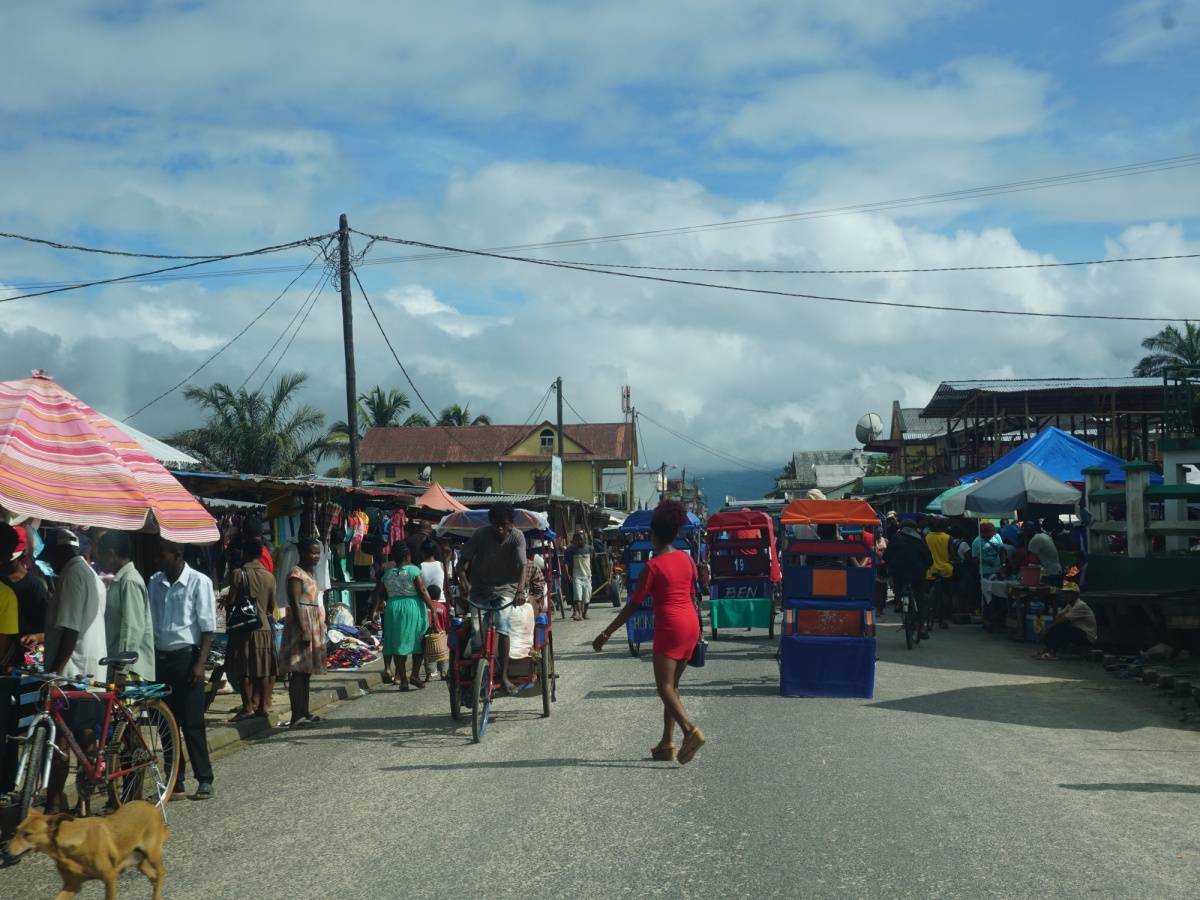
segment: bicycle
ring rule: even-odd
[[[931,635],[935,622],[943,622],[947,618],[946,611],[950,598],[947,589],[947,577],[942,575],[936,575],[931,579],[927,579],[926,590],[926,610],[925,623],[926,629]]]
[[[19,740],[22,745],[16,776],[18,820],[24,819],[48,786],[55,752],[68,763],[73,756],[76,763],[76,788],[80,810],[87,811],[90,798],[99,789],[107,790],[110,804],[117,808],[135,799],[149,800],[161,809],[166,822],[165,802],[176,781],[181,760],[179,731],[174,717],[162,699],[170,688],[157,684],[131,686],[124,689],[85,677],[68,677],[19,668],[14,673],[43,682],[39,710]],[[72,702],[104,703],[94,738],[95,746],[90,751],[83,748],[64,715]],[[100,660],[101,665],[113,665],[119,673],[137,660],[137,653],[125,653]],[[57,739],[60,732],[66,740],[66,749],[59,748]]]
[[[905,583],[901,588],[896,598],[900,608],[907,648],[911,650],[915,644],[919,644],[921,637],[921,631],[919,619],[919,613],[914,593],[909,583]]]

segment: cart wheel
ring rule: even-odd
[[[553,674],[554,670],[552,646],[548,643],[542,648],[542,654],[539,664],[539,677],[541,681],[541,686],[543,713],[543,717],[549,717],[551,712],[551,704],[553,700]]]
[[[483,739],[488,722],[492,697],[492,680],[493,660],[485,657],[478,660],[476,664],[472,702],[472,737],[474,742],[478,743]]]
[[[718,629],[714,625],[711,630],[711,637],[714,642],[719,639]]]
[[[641,642],[636,643],[631,640],[628,641],[629,650],[632,656],[639,657],[641,650]]]

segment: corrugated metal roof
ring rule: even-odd
[[[549,463],[549,454],[511,456],[510,451],[531,435],[553,427],[548,421],[532,426],[496,425],[368,428],[361,445],[360,458],[363,463],[384,465],[469,463],[544,459]],[[566,460],[636,460],[632,428],[628,423],[564,424],[564,436],[582,448],[583,452],[565,454]]]
[[[965,391],[979,390],[991,393],[1007,393],[1038,390],[1049,390],[1078,388],[1087,389],[1123,387],[1162,387],[1162,378],[1123,377],[1121,378],[1058,378],[1036,379],[1010,379],[945,381],[939,388],[945,387],[952,390]]]
[[[1114,378],[1066,378],[967,380],[942,382],[920,415],[931,420],[957,415],[974,396],[1025,394],[1031,414],[1086,413],[1096,411],[1086,409],[1080,404],[1081,394],[1102,391],[1118,392],[1127,403],[1117,405],[1122,410],[1151,411],[1162,404],[1162,380],[1157,378],[1118,377]]]

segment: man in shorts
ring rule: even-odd
[[[510,634],[514,618],[522,621],[527,613],[525,588],[527,575],[526,544],[523,533],[514,528],[515,510],[511,504],[503,501],[492,505],[488,511],[489,525],[477,529],[463,547],[460,556],[459,580],[461,589],[473,604],[493,609],[499,638],[497,652],[501,667],[500,676],[502,686],[507,693],[514,693],[516,689],[510,682],[508,674]],[[477,647],[483,636],[475,635],[472,639]],[[499,608],[511,601],[511,605]]]
[[[578,531],[574,536],[571,547],[565,555],[565,560],[571,580],[573,594],[574,620],[587,619],[592,590],[592,562],[594,551],[592,546],[587,543],[583,531]]]

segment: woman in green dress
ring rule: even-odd
[[[411,550],[407,544],[400,542],[394,545],[390,555],[393,566],[382,574],[375,589],[375,616],[383,625],[384,682],[395,679],[401,691],[408,691],[410,683],[418,688],[425,688],[425,683],[420,676],[424,647],[424,639],[428,628],[430,612],[434,609],[418,567],[411,564]],[[406,677],[406,659],[409,655],[413,656],[411,675]]]

